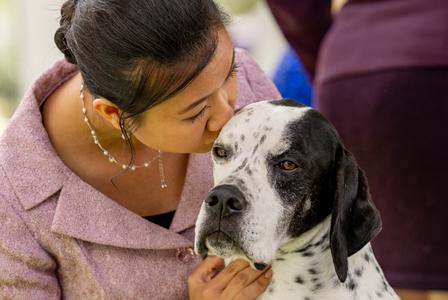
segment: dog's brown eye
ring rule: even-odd
[[[224,149],[220,147],[214,147],[213,149],[215,156],[219,157],[220,158],[226,158],[227,156],[227,151]]]
[[[298,165],[291,161],[287,160],[286,160],[284,161],[283,161],[279,164],[281,168],[282,169],[286,171],[292,171],[298,168]]]

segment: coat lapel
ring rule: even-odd
[[[53,232],[69,236],[89,242],[125,248],[138,249],[171,249],[187,247],[193,245],[191,241],[180,235],[150,222],[121,206],[83,181],[72,172],[61,190],[51,228]]]

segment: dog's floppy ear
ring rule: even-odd
[[[335,269],[339,279],[342,283],[346,280],[348,268],[348,257],[357,252],[377,235],[381,229],[382,224],[379,213],[371,199],[365,174],[358,166],[353,156],[342,145],[336,158],[336,173],[333,209],[332,214],[330,236],[330,246]]]

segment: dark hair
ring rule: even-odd
[[[55,34],[55,43],[64,54],[67,61],[78,65],[86,86],[95,97],[101,96],[109,100],[121,109],[120,122],[125,137],[124,121],[128,119],[126,126],[131,127],[138,126],[138,115],[181,91],[197,76],[208,63],[214,54],[217,42],[216,31],[227,23],[227,15],[211,0],[68,0],[63,5],[61,11],[60,27]],[[132,145],[128,139],[132,151]]]

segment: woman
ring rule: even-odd
[[[432,290],[440,290],[440,299],[448,299],[448,240],[440,237],[448,236],[446,223],[447,205],[445,200],[448,162],[448,136],[446,128],[448,112],[448,1],[440,0],[350,0],[332,20],[330,1],[300,0],[267,0],[287,38],[301,57],[310,74],[315,74],[315,106],[334,123],[348,148],[354,153],[360,165],[367,173],[373,198],[382,215],[383,230],[373,243],[375,254],[389,281],[403,299],[412,300],[434,299]]]
[[[38,79],[21,103],[0,141],[0,217],[3,223],[0,232],[0,298],[52,299],[61,297],[74,299],[254,299],[264,291],[272,275],[270,270],[254,271],[244,261],[236,261],[225,268],[221,259],[210,257],[203,261],[192,253],[194,223],[201,203],[212,184],[211,165],[208,154],[195,154],[209,151],[220,130],[233,114],[236,108],[261,98],[280,98],[277,90],[244,51],[234,49],[225,28],[225,17],[211,0],[129,0],[69,0],[62,6],[61,25],[54,38],[68,62],[58,62]]]

